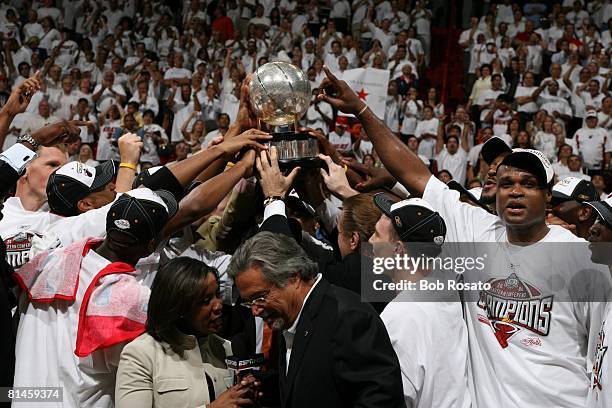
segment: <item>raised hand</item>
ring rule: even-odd
[[[272,139],[272,137],[269,133],[255,129],[250,129],[235,137],[226,139],[218,145],[223,151],[223,154],[226,159],[230,160],[242,149],[246,147],[254,148],[260,150],[267,150],[266,146],[260,143],[260,141],[264,141]]]
[[[86,121],[76,121],[78,120],[67,121],[63,120],[63,121],[48,125],[32,133],[32,137],[36,140],[37,143],[43,146],[53,146],[60,143],[65,143],[67,144],[72,143],[77,140],[80,136],[81,131],[80,126],[87,126],[92,124],[92,122]]]
[[[326,163],[329,171],[322,168],[320,169],[320,173],[327,188],[334,194],[342,198],[343,199],[359,193],[351,188],[346,175],[345,167],[339,165],[333,162],[329,156],[319,154],[321,155],[317,156]]]
[[[256,158],[256,168],[258,172],[258,178],[265,197],[269,197],[273,196],[278,197],[285,197],[287,194],[300,169],[299,167],[294,168],[287,176],[284,176],[281,171],[278,164],[278,157],[276,147],[273,146],[270,150],[269,155],[267,151],[261,151],[259,157]]]
[[[141,137],[133,133],[128,133],[123,135],[118,139],[118,143],[121,162],[136,165],[139,163],[140,158],[143,147],[143,143]]]
[[[2,110],[8,114],[15,115],[24,112],[29,104],[32,97],[41,87],[41,73],[39,69],[33,76],[27,79],[14,88],[9,97]]]
[[[325,65],[323,68],[327,77],[320,83],[318,99],[326,101],[337,109],[344,113],[357,115],[366,104],[362,101],[361,101],[355,92],[350,88],[346,82],[335,77]],[[333,90],[336,96],[327,95],[325,90],[330,88]]]
[[[242,84],[240,88],[240,103],[239,108],[236,119],[236,123],[240,126],[243,131],[249,129],[257,127],[258,121],[256,115],[255,115],[250,102],[249,88],[250,82],[252,79],[252,74],[248,74]]]

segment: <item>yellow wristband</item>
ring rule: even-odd
[[[131,169],[135,171],[137,170],[137,166],[133,164],[129,163],[121,162],[119,166],[120,168],[122,167]]]
[[[344,172],[346,173],[348,169],[348,167],[345,163],[344,165],[343,169],[344,167]]]

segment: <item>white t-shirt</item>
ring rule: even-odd
[[[113,407],[115,380],[120,354],[126,342],[104,349],[95,351],[87,357],[81,358],[75,355],[78,322],[81,303],[88,287],[100,270],[107,266],[110,262],[91,249],[84,257],[81,264],[75,301],[57,300],[44,307],[35,307],[27,301],[27,297],[22,295],[20,308],[21,318],[17,333],[16,350],[16,361],[14,385],[18,387],[63,387],[63,403],[47,403],[48,407],[93,407]]]
[[[501,111],[500,109],[496,109],[493,114],[493,123],[492,128],[495,136],[501,136],[507,134],[509,125],[513,118],[513,113],[510,109],[505,112]]]
[[[437,118],[433,118],[429,120],[423,120],[419,121],[416,127],[414,134],[420,141],[418,153],[424,156],[430,160],[434,158],[436,139],[435,137],[427,138],[424,139],[423,136],[425,134],[437,135],[439,121]]]
[[[183,68],[169,68],[164,74],[164,80],[173,79],[175,79],[190,78],[192,75],[191,71],[187,69]]]
[[[466,180],[467,158],[468,154],[463,148],[459,147],[456,153],[452,155],[449,153],[445,146],[437,155],[436,158],[438,166],[438,170],[445,170],[449,171],[454,179],[462,185],[464,185]]]
[[[565,115],[572,116],[572,110],[568,102],[563,98],[558,96],[548,95],[540,95],[538,102],[540,104],[540,108],[546,111],[549,115],[553,115],[555,111]]]
[[[471,408],[471,398],[468,386],[468,344],[467,331],[460,302],[418,302],[401,299],[397,299],[387,305],[381,315],[400,364],[405,401],[408,408],[427,407],[446,408]],[[399,298],[407,293],[403,291]]]
[[[350,150],[352,146],[352,142],[350,132],[344,131],[342,135],[338,135],[335,131],[329,133],[328,137],[329,141],[337,150],[344,151]]]
[[[329,130],[328,125],[325,121],[322,116],[317,110],[314,105],[310,105],[305,116],[306,126],[316,130],[318,128],[322,129],[324,134],[328,133]],[[327,102],[321,101],[318,104],[319,110],[325,114],[329,119],[333,119],[333,110],[331,106]]]
[[[105,88],[97,102],[97,108],[99,112],[104,112],[113,104],[117,103],[117,100],[112,92],[107,88]],[[125,96],[125,92],[124,88],[120,85],[112,84],[112,90],[119,95]],[[92,94],[96,94],[102,87],[102,84],[97,84]]]
[[[528,87],[523,86],[519,85],[516,89],[514,97],[531,96],[537,88],[536,86]],[[535,113],[538,108],[536,102],[529,102],[522,105],[518,105],[517,112]]]
[[[606,308],[605,318],[601,326],[598,336],[598,340],[593,358],[593,372],[587,400],[587,408],[607,408],[612,406],[612,387],[610,383],[610,378],[612,375],[612,359],[611,355],[612,351],[612,307],[609,303]]]
[[[96,154],[96,160],[100,161],[111,160],[118,152],[118,147],[111,144],[112,139],[114,134],[117,129],[121,128],[120,120],[110,120],[112,121],[107,121],[101,126],[99,139],[98,142],[98,148]]]
[[[582,155],[583,165],[588,168],[597,170],[602,168],[602,164],[604,157],[604,153],[612,152],[612,141],[608,136],[608,132],[604,129],[599,127],[593,128],[584,127],[575,132],[574,139],[577,146],[578,154]]]
[[[23,208],[20,198],[16,197],[11,197],[6,200],[2,211],[3,217],[0,221],[0,235],[6,246],[6,260],[15,270],[30,260],[29,254],[34,237],[40,237],[45,233],[51,222],[51,216],[47,205],[46,204],[37,211],[28,211]]]
[[[401,127],[400,132],[404,134],[414,134],[417,127],[417,122],[420,115],[419,110],[419,105],[422,109],[423,105],[423,101],[416,100],[418,101],[410,100],[405,104],[403,113],[404,117]]]
[[[444,183],[431,176],[422,198],[432,205],[445,220],[447,229],[446,242],[497,243],[491,246],[496,252],[489,255],[487,262],[489,274],[496,285],[491,290],[480,292],[480,301],[466,301],[465,309],[469,343],[471,372],[477,407],[571,407],[584,406],[589,383],[591,353],[595,348],[604,310],[602,303],[553,301],[553,294],[543,292],[541,288],[549,287],[551,275],[563,279],[567,273],[583,269],[590,256],[587,246],[581,251],[578,244],[573,252],[567,244],[562,251],[548,256],[541,250],[541,243],[552,242],[575,243],[587,243],[560,226],[549,226],[549,233],[536,244],[520,247],[508,243],[505,225],[500,218],[474,206],[459,202],[459,193],[451,190]],[[499,292],[500,283],[510,286],[522,283],[532,288],[529,299],[529,307],[537,307],[538,317],[521,325],[510,318],[507,310],[517,299]],[[602,279],[610,279],[609,271],[589,263],[589,268],[602,272]],[[466,272],[466,282],[472,282],[483,279],[482,272],[473,277]],[[496,305],[490,311],[488,305]]]
[[[533,140],[533,144],[536,149],[544,153],[548,159],[552,162],[556,159],[556,150],[557,152],[556,143],[556,136],[551,133],[547,133],[543,131],[538,131],[534,136]]]

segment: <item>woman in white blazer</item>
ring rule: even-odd
[[[225,357],[232,354],[230,342],[216,335],[222,324],[221,305],[217,273],[214,269],[195,259],[179,257],[160,268],[153,284],[148,306],[147,331],[126,346],[122,352],[117,375],[115,398],[117,408],[172,407],[200,407],[217,408],[252,404],[252,398],[255,394],[253,377],[234,386],[234,378],[225,363]]]

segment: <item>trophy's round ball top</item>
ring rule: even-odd
[[[282,62],[271,62],[263,65],[256,70],[250,83],[250,98],[251,104],[257,116],[263,121],[270,125],[276,126],[287,125],[300,119],[308,109],[311,98],[311,90],[310,83],[304,72],[290,63]]]

